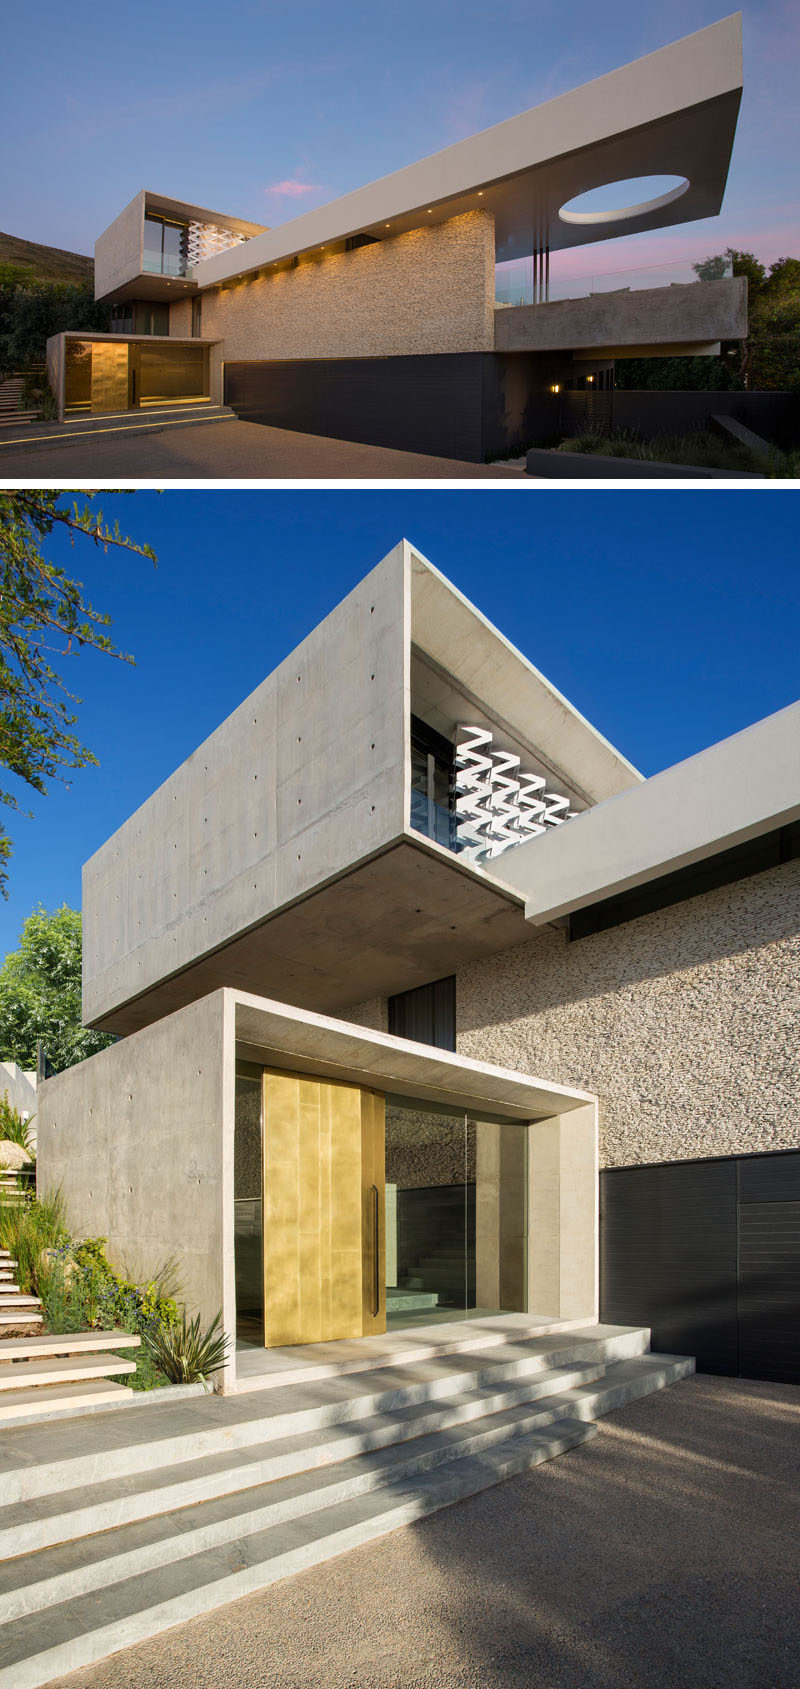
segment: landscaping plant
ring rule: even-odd
[[[0,1099],[0,1141],[11,1142],[23,1148],[29,1155],[31,1160],[35,1159],[32,1143],[31,1120],[25,1120],[19,1111],[9,1103],[7,1090]]]
[[[222,1330],[222,1315],[220,1310],[205,1332],[201,1331],[200,1314],[188,1322],[185,1307],[180,1323],[158,1325],[144,1333],[144,1341],[157,1367],[171,1383],[208,1383],[210,1375],[224,1366],[229,1340]]]

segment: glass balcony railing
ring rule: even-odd
[[[551,275],[548,283],[534,282],[534,259],[530,257],[496,265],[496,307],[528,305],[587,297],[597,294],[641,290],[730,278],[733,274],[732,263],[723,257],[684,261],[665,265],[649,265],[637,269],[617,270],[576,275]]]

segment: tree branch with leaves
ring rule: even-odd
[[[82,492],[72,503],[63,491],[36,490],[0,491],[0,763],[14,778],[43,795],[54,778],[68,784],[67,773],[98,762],[74,731],[80,698],[68,687],[58,669],[84,647],[132,664],[134,657],[116,647],[109,631],[112,619],[85,599],[83,584],[44,556],[43,542],[59,531],[68,533],[73,546],[82,538],[108,553],[113,548],[156,561],[152,548],[122,533],[117,522],[109,527],[95,503],[97,492]],[[12,842],[0,823],[0,891],[6,896]],[[21,813],[16,792],[0,787],[0,802]]]

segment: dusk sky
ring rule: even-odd
[[[595,0],[480,3],[476,0],[403,0],[403,4],[330,0],[232,0],[226,7],[197,0],[139,0],[134,8],[100,7],[95,0],[39,0],[39,4],[13,5],[7,0],[3,20],[4,75],[0,123],[0,228],[13,235],[90,254],[99,233],[142,186],[272,226],[630,61],[727,14],[721,0],[676,0],[668,7],[640,0],[598,6]],[[705,256],[728,245],[755,250],[764,261],[800,253],[800,196],[796,171],[800,147],[800,9],[794,0],[748,0],[744,7],[745,93],[726,200],[720,218],[603,244],[586,267],[608,269]]]
[[[42,799],[19,788],[20,801],[35,810],[32,822],[3,810],[14,843],[8,903],[0,903],[0,955],[16,945],[22,921],[38,903],[80,905],[80,865],[151,793],[405,534],[644,774],[653,773],[793,702],[799,695],[800,578],[796,567],[796,506],[779,491],[566,491],[535,499],[474,487],[463,491],[145,492],[99,499],[105,515],[158,552],[158,566],[132,555],[101,552],[81,539],[72,549],[64,535],[48,542],[48,553],[85,581],[88,597],[113,617],[115,640],[137,658],[135,668],[86,651],[64,660],[61,672],[81,698],[78,731],[100,760]]]

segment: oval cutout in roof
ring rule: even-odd
[[[629,219],[664,207],[683,196],[690,186],[688,178],[667,174],[637,177],[603,184],[574,197],[560,208],[559,217],[561,221],[578,225],[603,224]]]

